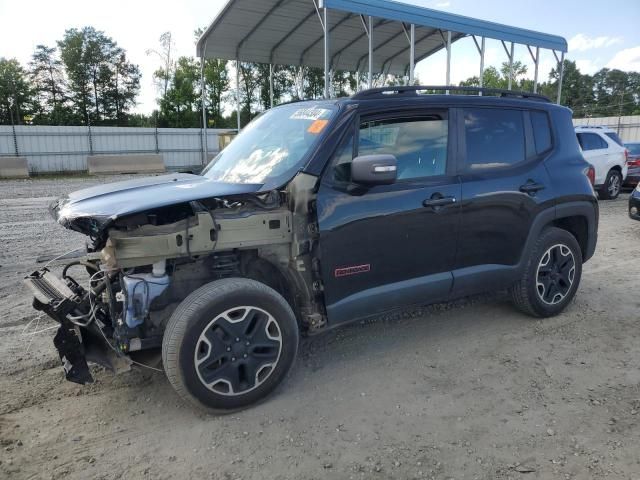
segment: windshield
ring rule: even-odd
[[[265,184],[269,189],[278,187],[285,183],[299,170],[306,155],[326,130],[329,122],[336,110],[335,106],[324,104],[315,105],[307,103],[286,105],[269,110],[255,119],[217,156],[209,164],[201,174],[215,181],[231,183],[254,184]]]

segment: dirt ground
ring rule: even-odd
[[[577,298],[562,316],[538,322],[514,311],[504,294],[489,295],[351,326],[303,341],[297,363],[288,380],[267,402],[240,413],[219,417],[200,414],[177,398],[162,373],[139,369],[117,377],[94,367],[95,384],[83,387],[65,381],[51,340],[55,329],[25,337],[25,325],[36,316],[20,278],[36,268],[35,256],[59,254],[85,242],[82,236],[58,227],[47,214],[46,205],[60,194],[93,184],[122,178],[35,179],[0,183],[0,478],[135,479],[139,478],[286,479],[625,479],[640,480],[640,223],[631,221],[626,215],[627,194],[612,202],[602,202],[598,252],[585,267]],[[42,320],[29,331],[51,327],[53,323]]]

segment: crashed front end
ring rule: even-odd
[[[26,277],[25,282],[34,296],[33,306],[61,324],[54,340],[68,380],[82,384],[93,382],[87,361],[99,364],[117,373],[128,370],[139,352],[153,350],[161,346],[164,326],[178,303],[206,282],[239,274],[241,252],[265,246],[271,248],[286,247],[291,241],[292,212],[284,205],[280,192],[253,193],[245,185],[236,190],[220,185],[213,189],[227,193],[224,197],[197,198],[164,205],[163,196],[175,199],[175,188],[182,186],[195,197],[203,182],[202,177],[175,175],[169,178],[151,177],[154,184],[143,187],[156,193],[145,192],[148,204],[142,201],[140,186],[122,187],[118,193],[111,191],[106,198],[95,191],[56,201],[51,207],[51,213],[61,225],[90,236],[91,243],[86,254],[63,265],[62,274],[57,277],[48,266]],[[94,207],[91,215],[86,205],[95,201],[96,196],[101,197],[101,210]],[[124,197],[137,196],[136,204],[127,202]],[[158,187],[168,183],[172,189]]]
[[[320,150],[321,140],[331,132],[339,107],[330,102],[281,105],[269,110],[252,121],[199,175],[172,174],[99,185],[73,193],[53,203],[50,211],[59,224],[90,237],[87,254],[66,264],[58,278],[47,267],[27,277],[25,281],[34,294],[34,306],[61,324],[56,343],[69,380],[84,383],[92,380],[85,361],[90,360],[117,371],[127,368],[140,352],[156,350],[161,346],[165,326],[178,304],[204,284],[223,278],[244,277],[260,281],[288,297],[306,330],[319,330],[326,324],[317,256],[318,232],[315,216],[315,189],[319,178],[303,170]],[[351,108],[345,123],[356,113]]]

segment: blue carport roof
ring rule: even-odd
[[[453,42],[468,35],[485,36],[489,38],[555,50],[563,52],[567,50],[567,42],[560,37],[388,0],[321,0],[319,6],[329,8],[330,56],[332,69],[367,71],[368,67],[368,40],[361,17],[373,16],[373,71],[406,74],[409,61],[409,45],[405,30],[411,24],[415,24],[415,57],[418,62],[443,48],[443,33],[451,30]],[[249,62],[300,65],[323,68],[324,64],[323,30],[313,0],[229,0],[199,40],[197,47],[197,54],[206,58],[238,59]]]
[[[563,37],[520,28],[431,9],[389,0],[322,0],[320,5],[327,8],[398,21],[428,27],[471,35],[484,36],[489,38],[549,49],[567,53],[567,42]]]

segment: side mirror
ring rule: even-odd
[[[395,156],[390,154],[379,154],[377,155],[367,155],[359,156],[353,159],[351,165],[351,178],[354,183],[372,185],[380,185],[391,184],[395,182],[397,178],[397,160]]]

